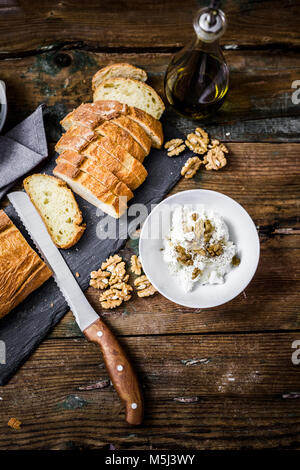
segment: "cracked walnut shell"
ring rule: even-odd
[[[200,157],[190,157],[186,162],[182,168],[181,171],[181,175],[188,179],[192,178],[196,173],[199,169],[202,163],[202,161],[198,158]]]
[[[137,293],[139,297],[147,297],[153,295],[156,291],[156,289],[152,285],[146,276],[147,275],[143,275],[135,279],[134,284],[136,287]]]

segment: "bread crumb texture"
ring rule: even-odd
[[[72,192],[65,183],[55,177],[43,174],[36,174],[30,176],[24,180],[24,187],[44,221],[51,236],[55,244],[61,248],[68,248],[74,245],[82,235],[86,227],[82,222],[82,215]]]

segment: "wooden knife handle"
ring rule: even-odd
[[[143,401],[140,386],[136,375],[126,355],[117,339],[103,321],[100,318],[83,331],[88,340],[99,345],[103,354],[104,360],[112,382],[120,398],[124,403],[126,407],[126,420],[129,424],[136,425],[141,424],[143,417]]]

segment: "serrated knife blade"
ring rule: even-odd
[[[41,217],[30,200],[29,196],[26,193],[19,191],[8,194],[8,198],[12,204],[25,227],[40,253],[43,258],[52,271],[55,280],[66,300],[75,317],[77,323],[81,330],[83,331],[100,317],[97,314],[88,302],[81,289],[58,249],[53,242]]]
[[[53,242],[41,217],[25,192],[18,191],[8,194],[9,199],[41,255],[52,271],[56,282],[71,309],[80,328],[88,340],[97,344],[101,349],[106,367],[109,373],[112,382],[120,398],[124,402],[126,409],[126,420],[129,424],[136,425],[141,424],[143,417],[143,402],[141,390],[136,374],[125,352],[117,339],[88,302],[58,249]]]

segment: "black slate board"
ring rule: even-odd
[[[0,340],[4,341],[6,349],[6,364],[0,364],[0,385],[4,385],[24,362],[52,328],[68,310],[67,304],[54,281],[51,279],[33,293],[12,312],[0,321]],[[87,228],[81,240],[70,250],[60,250],[73,274],[79,272],[80,276],[77,280],[83,290],[87,289],[91,271],[99,268],[103,260],[120,250],[126,241],[127,233],[122,238],[102,240],[96,236],[96,227],[100,219],[97,209],[76,195],[77,200],[82,211],[84,220],[87,224]],[[152,149],[150,154],[146,159],[144,163],[148,173],[148,177],[142,186],[135,191],[135,195],[129,205],[141,203],[146,205],[149,213],[152,204],[158,204],[177,182],[180,178],[180,171],[186,159],[192,155],[189,149],[179,156],[170,158],[164,149],[158,150]],[[33,245],[11,204],[5,211],[21,231],[29,243]],[[164,124],[165,141],[183,136],[174,127]],[[49,159],[42,171],[51,174],[55,164],[56,155]],[[126,215],[128,225],[133,218]]]

